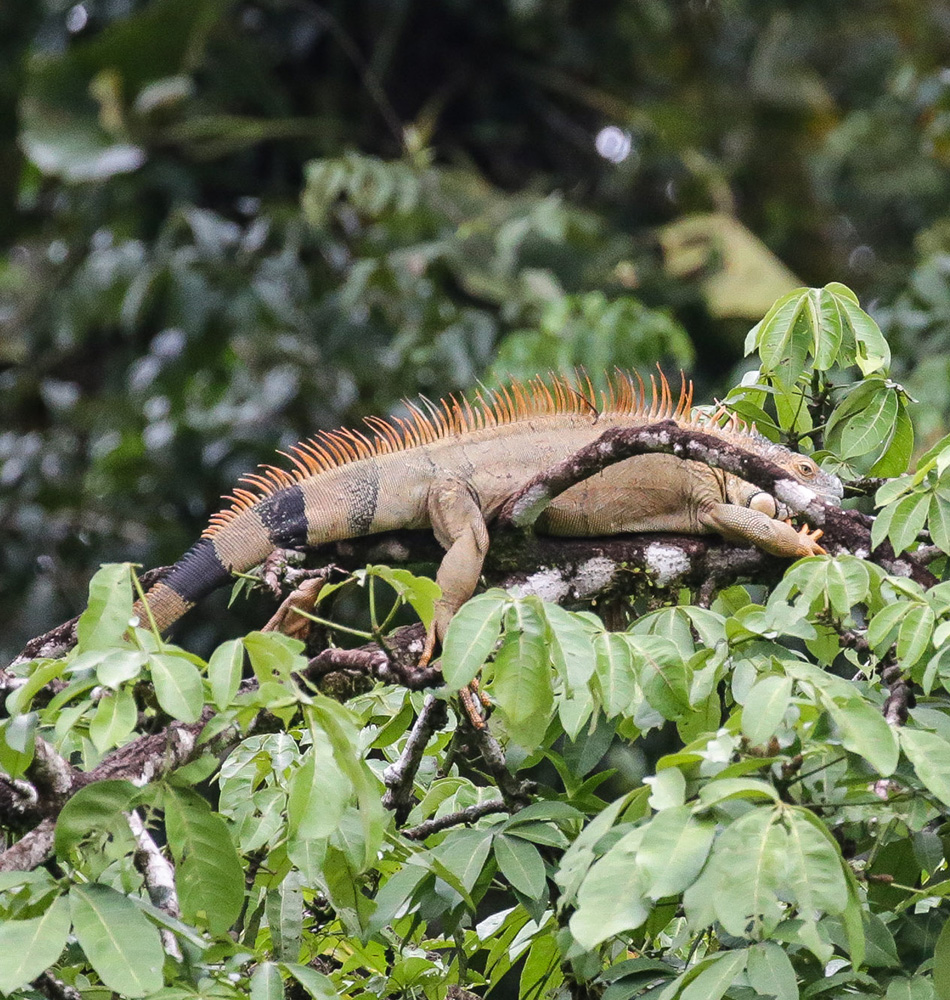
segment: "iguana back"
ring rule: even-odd
[[[796,478],[832,499],[841,495],[839,480],[820,471],[810,459],[774,445],[732,420],[724,426],[691,415],[692,389],[684,384],[675,402],[663,375],[648,393],[639,377],[619,372],[598,395],[586,378],[576,385],[559,375],[475,394],[475,402],[455,397],[409,405],[409,418],[367,418],[365,432],[346,429],[321,433],[291,449],[289,470],[268,465],[242,479],[251,489],[235,488],[228,507],[214,515],[200,539],[146,596],[157,626],[164,631],[208,592],[225,583],[232,571],[243,572],[262,562],[274,548],[317,544],[402,528],[431,528],[447,552],[436,576],[444,594],[437,611],[436,630],[440,639],[453,612],[475,591],[488,543],[487,524],[504,502],[537,475],[596,439],[611,426],[637,427],[662,419],[718,436],[779,463]],[[740,480],[704,465],[664,455],[646,455],[614,465],[558,496],[539,521],[539,530],[566,535],[612,534],[621,531],[661,530],[694,533],[715,531],[789,557],[820,552],[815,535],[801,534],[775,518],[780,510],[772,497]]]

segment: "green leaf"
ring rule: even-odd
[[[169,787],[166,791],[165,816],[168,841],[176,861],[176,884],[183,916],[190,922],[200,921],[214,933],[225,934],[239,914],[244,900],[244,873],[224,819],[212,812],[206,802],[194,792]]]
[[[875,614],[869,624],[867,632],[867,642],[877,651],[885,642],[889,643],[895,639],[894,632],[902,618],[909,613],[912,606],[909,602],[898,600],[884,606]]]
[[[799,807],[791,807],[786,811],[785,824],[787,835],[786,874],[787,884],[797,900],[799,911],[806,919],[810,919],[815,911],[836,914],[843,912],[848,902],[845,878],[842,868],[842,859],[832,841],[817,830],[810,821],[801,815],[805,811]]]
[[[913,978],[894,978],[889,982],[885,995],[885,1000],[933,1000],[936,996],[934,985],[927,979],[918,976]]]
[[[784,717],[790,703],[792,687],[792,679],[773,675],[765,677],[755,683],[748,693],[742,708],[742,730],[753,746],[763,745],[772,736]]]
[[[494,836],[494,830],[469,829],[451,831],[443,842],[432,852],[434,857],[450,872],[456,877],[462,886],[470,893],[482,872],[490,850]]]
[[[77,646],[80,651],[108,648],[123,645],[124,636],[128,632],[132,615],[133,595],[130,564],[104,564],[90,581],[88,605],[77,622]]]
[[[208,663],[208,674],[213,702],[220,711],[224,711],[231,704],[239,689],[242,677],[245,647],[241,639],[227,641],[215,649]]]
[[[590,868],[579,889],[577,909],[570,919],[570,930],[580,945],[589,950],[616,934],[640,927],[649,916],[652,905],[645,897],[644,889],[628,834],[616,844]],[[618,886],[622,886],[624,891],[618,891]],[[639,831],[632,831],[637,835],[639,840]]]
[[[937,617],[929,604],[915,604],[902,621],[898,632],[897,657],[903,670],[910,670],[920,659],[929,646]]]
[[[65,803],[57,819],[54,838],[54,846],[57,856],[65,860],[73,848],[89,834],[103,831],[117,818],[134,807],[135,801],[141,790],[130,782],[123,780],[101,780],[83,787]]]
[[[452,617],[443,643],[442,668],[445,683],[450,687],[457,689],[463,688],[472,681],[486,661],[498,640],[503,614],[511,599],[501,591],[489,591],[471,599]]]
[[[711,781],[700,789],[699,800],[700,806],[705,809],[732,798],[751,799],[770,799],[778,803],[779,798],[778,793],[772,785],[765,781],[753,778],[735,777],[721,777]]]
[[[65,947],[71,924],[69,906],[65,897],[56,897],[41,916],[23,920],[6,919],[0,922],[0,993],[11,994],[33,980],[56,962]]]
[[[933,969],[934,988],[940,1000],[948,1000],[950,996],[950,918],[944,923],[936,942],[934,950]]]
[[[680,1000],[719,1000],[744,969],[747,959],[747,950],[721,952],[710,959],[705,959],[697,968],[703,969],[685,987],[680,994]]]
[[[289,681],[293,673],[304,668],[306,661],[301,654],[305,645],[299,640],[278,632],[271,632],[252,632],[243,639],[243,643],[248,653],[252,669],[260,684],[264,684],[271,681],[284,682]]]
[[[663,810],[655,815],[644,828],[636,860],[646,895],[655,900],[680,893],[695,881],[707,859],[715,834],[716,822],[694,816],[691,806],[684,805]]]
[[[844,460],[860,458],[870,454],[877,456],[892,438],[897,418],[899,397],[897,388],[881,379],[868,379],[858,383],[845,396],[832,413],[827,430],[827,447]]]
[[[300,872],[290,871],[276,889],[270,889],[267,893],[265,910],[274,950],[282,958],[288,960],[296,960],[300,954],[303,924],[303,899]]]
[[[103,657],[96,668],[96,675],[100,683],[114,689],[118,689],[122,684],[135,679],[139,676],[148,659],[148,654],[141,650],[115,649]],[[73,664],[74,669],[78,666],[79,658]]]
[[[890,350],[880,329],[873,319],[848,297],[839,296],[839,302],[851,328],[856,346],[856,363],[865,377],[878,372],[885,372],[889,369],[891,360]]]
[[[757,993],[764,996],[773,996],[778,1000],[798,1000],[799,992],[795,973],[787,954],[775,942],[763,942],[749,949],[747,969],[750,984]]]
[[[883,452],[868,471],[868,475],[874,477],[891,477],[903,474],[907,469],[913,455],[914,443],[914,425],[907,411],[907,407],[903,395],[899,395],[897,414],[891,437],[883,444]]]
[[[494,838],[493,848],[500,871],[514,888],[530,898],[540,897],[544,891],[546,882],[544,863],[538,850],[534,845],[524,840],[500,834]]]
[[[523,967],[519,985],[519,997],[527,997],[553,996],[556,985],[564,978],[559,968],[560,952],[555,934],[549,924],[548,932],[536,935],[532,943]]]
[[[404,600],[413,608],[427,629],[431,626],[435,613],[436,602],[441,595],[441,590],[435,582],[427,577],[418,576],[405,569],[386,566],[372,566],[367,569],[389,584],[397,593]]]
[[[283,984],[279,969],[276,963],[265,961],[256,966],[250,978],[250,1000],[283,1000],[284,995]]]
[[[585,692],[596,667],[596,655],[589,631],[582,619],[555,604],[545,603],[544,611],[549,629],[549,652],[555,668],[569,691]]]
[[[776,808],[762,806],[750,810],[729,824],[714,844],[708,879],[705,875],[688,889],[684,898],[688,913],[706,896],[716,916],[731,935],[746,936],[751,920],[754,933],[769,934],[784,914],[779,900],[784,893],[784,874],[786,866],[787,835],[780,821],[780,811]]]
[[[899,554],[916,541],[918,535],[925,524],[931,496],[925,492],[917,492],[907,496],[897,502],[888,530],[888,535],[894,548],[895,553]]]
[[[149,664],[156,697],[161,707],[174,718],[184,722],[196,722],[200,716],[204,705],[204,690],[200,673],[193,663],[184,657],[168,653],[156,653],[149,656]]]
[[[928,526],[935,544],[944,552],[950,554],[950,502],[939,494],[935,493],[931,496],[928,511]]]
[[[334,759],[328,737],[322,731],[316,730],[317,738],[299,766],[294,771],[289,782],[288,817],[289,831],[294,836],[304,839],[327,837],[334,832],[353,793],[352,784],[342,772]]]
[[[913,766],[918,777],[925,787],[946,806],[950,806],[950,744],[942,737],[926,730],[909,728],[905,726],[899,730],[899,735],[901,747]]]
[[[792,387],[805,369],[805,360],[816,338],[809,322],[809,289],[796,289],[779,299],[769,311],[757,328],[757,345],[762,363],[763,374],[771,376],[780,386]]]
[[[539,614],[531,604],[521,600],[509,609],[505,637],[494,661],[490,691],[498,707],[507,717],[511,737],[522,746],[534,748],[542,740],[553,711],[553,697],[552,680],[544,637],[544,624]]]
[[[628,634],[624,636],[630,645],[638,669],[641,687],[649,704],[667,719],[676,719],[689,709],[690,669],[673,642],[658,636],[637,636]]]
[[[863,757],[881,776],[888,776],[895,770],[899,756],[899,746],[894,732],[877,709],[862,698],[855,696],[846,700],[823,695],[822,702],[840,730],[842,743],[849,750]]]
[[[134,729],[137,721],[137,709],[132,691],[127,688],[123,688],[112,694],[104,694],[100,700],[89,726],[90,737],[98,750],[103,752],[124,742]]]
[[[314,696],[307,710],[313,720],[310,728],[315,743],[319,742],[315,727],[319,726],[329,738],[335,762],[355,790],[363,833],[364,853],[364,865],[368,866],[375,860],[377,849],[383,838],[384,815],[378,782],[363,759],[360,751],[359,736],[355,717],[343,705],[321,694]]]
[[[832,609],[842,616],[850,615],[854,606],[865,601],[868,595],[870,583],[870,575],[866,566],[861,560],[847,556],[824,561],[815,568],[825,574],[825,590]]]
[[[104,884],[72,885],[69,895],[71,915],[75,934],[88,960],[102,981],[110,989],[127,997],[141,997],[157,991],[164,984],[162,971],[164,956],[158,930],[128,898]]]
[[[296,963],[282,962],[280,967],[290,974],[307,992],[315,1000],[339,1000],[339,994],[332,982],[327,976],[307,966]]]
[[[625,637],[617,633],[605,632],[595,636],[593,645],[595,653],[595,668],[601,702],[605,715],[609,718],[631,711],[638,690],[630,646]]]

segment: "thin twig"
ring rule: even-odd
[[[512,811],[510,806],[501,800],[492,800],[487,802],[475,805],[425,821],[417,826],[403,831],[403,835],[409,839],[416,840],[423,840],[430,835],[453,826],[473,823],[483,816],[495,813]]]

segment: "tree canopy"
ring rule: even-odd
[[[0,12],[0,629],[0,663],[30,653],[0,674],[0,992],[22,997],[420,997],[749,998],[950,996],[950,932],[944,932],[950,789],[948,378],[950,374],[949,31],[942,3],[614,2],[499,0],[226,3],[221,0],[8,1]],[[455,617],[440,661],[419,669],[420,633],[432,614],[434,541],[402,536],[285,559],[195,612],[169,642],[129,617],[144,571],[179,557],[241,474],[316,431],[396,412],[417,392],[436,397],[547,370],[654,368],[693,372],[702,401],[718,400],[769,438],[807,452],[849,484],[844,510],[800,495],[777,498],[824,535],[829,554],[789,563],[709,535],[550,541],[512,528],[494,530],[484,589]],[[269,626],[275,601],[315,582],[321,598],[305,641]],[[766,462],[743,466],[765,491],[781,489]],[[454,693],[476,680],[486,725]],[[723,447],[708,460],[728,470],[740,457]],[[543,579],[574,599],[554,604]]]

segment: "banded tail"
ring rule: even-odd
[[[305,544],[307,540],[307,523],[302,486],[295,483],[248,504],[228,518],[212,526],[174,565],[168,575],[149,589],[146,595],[149,609],[159,630],[164,633],[195,604],[228,581],[232,572],[244,572],[259,564],[276,548],[288,548]],[[133,609],[143,625],[150,624],[140,600]]]

